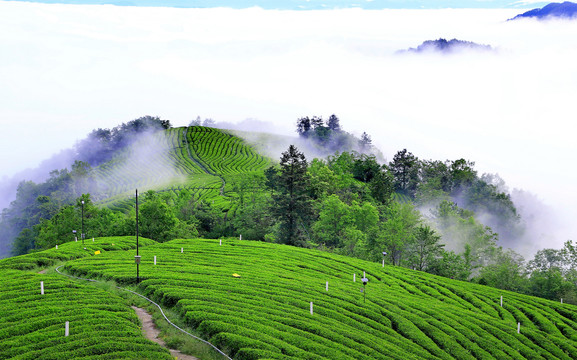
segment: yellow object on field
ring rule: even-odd
[[[236,278],[240,278],[242,276],[238,275],[240,274],[234,273],[231,275]]]
[[[95,251],[95,255],[100,254],[101,253],[99,249],[98,251]]]

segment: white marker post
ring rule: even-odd
[[[55,248],[58,249],[58,245],[57,244]]]
[[[44,283],[42,280],[40,283],[41,293],[41,295],[44,295]]]
[[[219,240],[219,245],[222,246],[222,239]]]
[[[363,278],[366,278],[366,275],[364,270],[363,273]]]
[[[93,237],[92,241],[95,242],[95,238]]]
[[[561,304],[563,304],[563,298],[561,298]]]
[[[183,253],[183,248],[181,246],[181,253]]]
[[[518,322],[517,333],[520,334],[520,322]]]
[[[76,243],[78,240],[76,236],[75,239]]]
[[[65,337],[69,336],[69,321],[66,321],[65,324]]]
[[[313,315],[313,302],[310,302],[310,314]]]
[[[239,238],[239,240],[242,240],[242,233]]]
[[[382,261],[382,266],[384,269],[385,262],[384,258]]]
[[[327,280],[326,285],[326,290],[328,293],[329,284]]]
[[[156,256],[154,256],[154,265],[156,265]]]
[[[500,299],[500,305],[502,308],[503,304],[503,296],[501,296]]]

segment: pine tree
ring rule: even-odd
[[[359,142],[360,149],[361,151],[365,151],[370,149],[372,145],[372,140],[370,136],[365,132],[364,131]]]
[[[341,130],[340,125],[340,121],[338,117],[334,114],[332,115],[331,115],[327,121],[327,125],[330,130],[337,132]]]
[[[303,153],[299,151],[294,145],[290,145],[287,151],[282,153],[280,164],[280,170],[275,181],[276,187],[276,191],[273,197],[274,203],[273,208],[273,212],[279,221],[279,242],[286,244],[298,246],[305,246],[307,235],[305,229],[309,221],[311,210],[311,202],[308,192],[309,179],[307,171],[307,161]]]

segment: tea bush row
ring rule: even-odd
[[[462,359],[485,358],[569,358],[576,353],[574,311],[571,306],[497,290],[482,286],[438,277],[416,271],[386,266],[319,251],[234,239],[214,240],[173,240],[143,248],[140,272],[143,279],[139,286],[140,291],[182,314],[190,325],[229,349],[241,359],[252,356],[326,358],[360,359],[365,358],[457,358]],[[108,253],[104,256],[81,259],[67,264],[66,269],[75,274],[88,274],[122,282],[131,282],[135,271],[133,255],[118,253]],[[363,294],[360,280],[364,271],[369,280]],[[505,297],[503,309],[499,305],[500,293]],[[521,334],[517,334],[517,320],[522,323]],[[312,300],[314,309],[312,316],[308,307]],[[241,278],[233,278],[232,273],[239,273]],[[153,265],[153,256],[157,256],[157,265]],[[324,287],[329,281],[329,291]]]

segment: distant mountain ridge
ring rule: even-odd
[[[551,3],[542,8],[533,9],[522,14],[520,14],[509,20],[514,20],[524,18],[535,18],[539,19],[554,18],[577,18],[577,4],[572,2],[564,2],[562,3]]]
[[[440,38],[436,40],[429,40],[425,41],[420,45],[415,48],[410,48],[406,50],[401,50],[397,53],[429,53],[436,52],[449,54],[465,50],[474,50],[491,51],[494,49],[489,45],[483,45],[475,43],[470,41],[466,41],[455,39],[447,40],[443,38]]]

